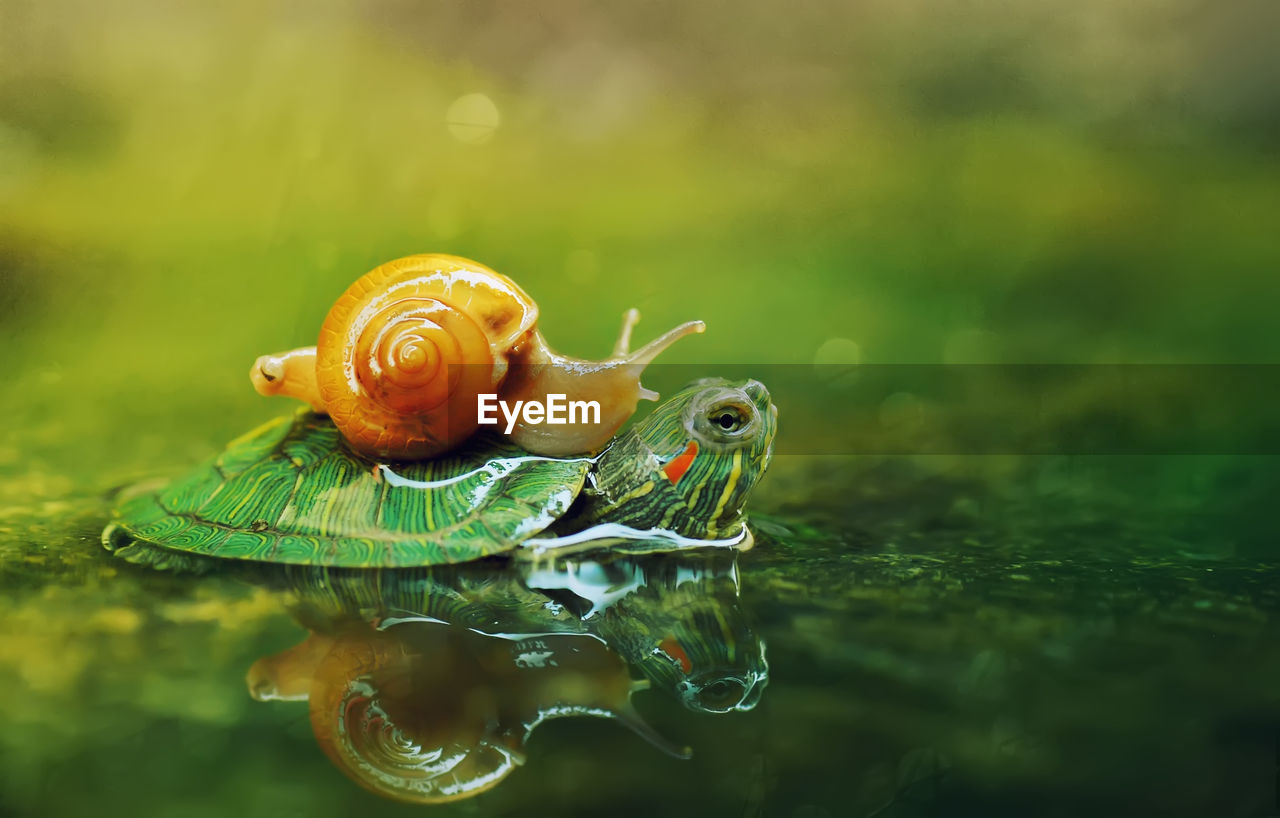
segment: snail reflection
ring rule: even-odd
[[[298,645],[256,661],[246,676],[250,694],[262,701],[307,702],[315,738],[332,762],[357,783],[381,795],[416,803],[440,803],[473,796],[497,785],[527,760],[525,744],[538,725],[555,718],[589,717],[613,719],[665,753],[686,758],[692,750],[658,734],[643,721],[631,699],[636,692],[652,688],[697,712],[720,713],[753,709],[769,679],[764,644],[752,630],[740,600],[735,551],[708,554],[617,557],[607,561],[564,560],[490,568],[474,566],[375,572],[290,569],[285,580],[298,599],[291,612],[311,633]]]

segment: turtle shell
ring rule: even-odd
[[[548,527],[571,506],[591,465],[590,458],[549,458],[529,454],[498,435],[481,434],[446,456],[418,462],[378,463],[351,452],[327,417],[306,411],[277,419],[232,442],[224,452],[167,488],[129,498],[117,509],[116,518],[104,534],[104,544],[122,554],[159,565],[167,558],[153,547],[170,550],[173,566],[184,564],[178,554],[278,563],[369,568],[435,565],[464,562],[509,550]]]

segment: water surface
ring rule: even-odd
[[[1165,814],[1265,815],[1273,797],[1277,699],[1277,571],[1232,507],[1274,485],[1269,462],[1242,460],[1216,474],[1219,510],[1194,478],[1209,474],[1204,458],[1025,458],[993,470],[991,459],[886,458],[876,462],[795,456],[781,459],[761,495],[756,544],[700,596],[654,591],[623,619],[643,633],[701,603],[726,630],[689,615],[684,626],[723,646],[728,631],[768,663],[749,708],[691,711],[670,679],[632,696],[637,713],[671,744],[693,749],[688,761],[667,755],[614,719],[583,717],[546,720],[528,738],[525,761],[491,791],[452,805],[412,808],[370,793],[339,772],[317,745],[305,701],[255,701],[249,675],[256,662],[301,642],[318,620],[306,613],[308,587],[331,602],[347,587],[346,618],[380,623],[379,598],[359,595],[368,578],[323,579],[239,571],[195,577],[152,571],[111,557],[96,542],[110,501],[94,494],[11,507],[4,516],[1,669],[10,691],[3,748],[5,805],[17,814],[272,814],[323,815],[405,813],[523,814],[534,806],[580,815],[603,811],[769,815],[1116,814],[1157,809]],[[481,569],[472,584],[506,589],[501,603],[444,616],[418,605],[417,613],[510,634],[589,632],[601,618],[568,584],[500,563]],[[553,622],[511,623],[535,592],[555,597]],[[603,646],[630,678],[647,678],[616,632]],[[631,590],[648,586],[616,572],[607,581]],[[654,576],[675,577],[679,568],[657,560]],[[24,476],[29,488],[48,478],[34,470]],[[392,576],[384,587],[419,587]]]

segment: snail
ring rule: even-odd
[[[613,719],[673,757],[688,758],[690,749],[670,743],[645,722],[631,702],[632,693],[648,685],[631,679],[624,661],[597,639],[581,634],[540,634],[527,642],[434,621],[403,621],[380,629],[355,619],[338,622],[325,633],[312,632],[300,645],[256,661],[246,676],[249,692],[257,700],[307,701],[316,742],[335,766],[361,786],[384,797],[411,803],[436,804],[466,799],[493,788],[525,762],[528,737],[545,720],[564,717],[593,717]]]
[[[538,306],[514,281],[477,262],[443,253],[411,256],[382,264],[353,283],[332,307],[322,325],[317,345],[257,358],[250,377],[259,394],[289,396],[308,402],[317,413],[327,413],[353,450],[368,456],[398,460],[418,460],[449,451],[475,432],[479,425],[478,396],[491,393],[509,405],[532,401],[546,406],[549,394],[566,402],[595,401],[600,407],[590,422],[555,425],[529,421],[528,413],[515,418],[508,433],[515,443],[535,455],[556,456],[589,453],[601,449],[634,412],[639,400],[659,397],[639,384],[642,370],[677,339],[706,329],[700,320],[681,324],[638,350],[630,351],[630,336],[640,314],[634,308],[625,314],[613,356],[598,362],[563,356],[550,348],[537,326]]]

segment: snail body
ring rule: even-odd
[[[658,397],[640,385],[640,373],[656,356],[682,336],[704,331],[702,322],[684,323],[637,351],[630,351],[630,333],[639,316],[635,309],[627,312],[613,356],[600,362],[567,357],[552,350],[537,327],[538,306],[515,282],[480,263],[454,256],[427,253],[382,264],[353,283],[333,305],[321,328],[317,345],[257,359],[250,377],[260,395],[282,394],[304,400],[318,412],[327,413],[352,448],[365,456],[401,460],[429,458],[456,447],[478,429],[477,397],[484,393],[495,393],[500,400],[545,402],[548,394],[564,395],[567,401],[596,401],[600,406],[599,422],[551,426],[516,420],[509,434],[518,445],[535,454],[553,456],[586,453],[602,448],[635,410],[638,400]]]

